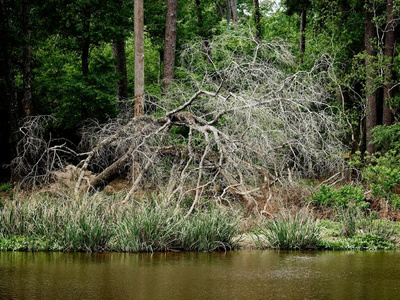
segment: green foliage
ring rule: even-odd
[[[352,238],[350,241],[351,248],[355,249],[366,250],[377,250],[381,249],[386,250],[391,249],[395,249],[396,247],[393,243],[389,242],[385,239],[382,237],[378,235],[369,233],[364,233],[366,234],[360,234]]]
[[[368,203],[365,200],[362,187],[357,187],[350,185],[344,185],[338,189],[332,187],[327,185],[322,185],[318,191],[312,195],[312,197],[308,200],[318,206],[340,207],[344,208],[350,205],[354,205],[361,208],[365,208],[368,207]]]
[[[10,192],[12,189],[12,184],[9,182],[5,183],[4,183],[0,185],[0,192]]]
[[[399,232],[394,222],[375,218],[373,214],[366,216],[364,212],[354,206],[353,208],[343,209],[338,212],[339,218],[338,216],[339,222],[325,221],[321,221],[320,224],[322,232],[322,237],[320,242],[320,246],[325,249],[356,250],[367,250],[390,249],[394,249],[397,247],[396,242]]]
[[[317,249],[320,239],[320,228],[316,220],[311,216],[297,211],[294,215],[289,214],[285,214],[278,217],[261,225],[259,229],[259,233],[265,236],[265,241],[260,239],[257,243],[258,248],[290,249],[298,250],[307,249]]]
[[[400,210],[400,201],[399,197],[398,190],[400,186],[400,153],[396,153],[395,149],[387,152],[382,156],[375,156],[371,158],[371,162],[365,169],[363,173],[363,177],[370,186],[371,187],[372,195],[378,198],[382,198],[390,202],[393,207]]]
[[[372,234],[366,233],[368,234],[360,234],[352,238],[348,239],[324,240],[320,241],[320,247],[327,249],[338,250],[387,250],[396,249],[397,247],[395,243],[386,240],[378,235]]]
[[[57,39],[53,39],[44,42],[36,53],[37,66],[34,70],[34,75],[36,79],[33,86],[34,96],[38,100],[36,104],[41,114],[54,114],[57,119],[57,127],[66,128],[76,128],[84,118],[94,118],[100,121],[104,121],[108,118],[116,115],[115,83],[117,79],[113,65],[114,61],[110,45],[104,44],[93,49],[91,53],[90,68],[90,74],[86,77],[82,75],[80,62],[76,57],[76,53],[65,51],[57,46]]]
[[[396,123],[389,126],[382,125],[374,127],[372,131],[373,138],[372,142],[376,145],[379,150],[388,151],[394,151],[394,154],[400,154],[400,123]]]

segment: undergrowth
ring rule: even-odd
[[[233,212],[220,207],[210,205],[206,208],[199,209],[185,219],[185,210],[163,202],[157,203],[153,202],[129,203],[122,207],[112,197],[108,197],[95,195],[81,199],[77,202],[64,199],[52,199],[45,196],[38,197],[29,201],[7,201],[0,211],[0,250],[23,251],[84,251],[88,252],[101,251],[147,252],[177,250],[208,251],[234,249],[237,245],[233,238],[238,234],[237,228],[238,218]]]

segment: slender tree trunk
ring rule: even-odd
[[[237,4],[237,0],[231,0],[231,4],[232,16],[233,23],[237,24],[238,22],[238,17]]]
[[[174,75],[175,58],[176,42],[177,19],[178,5],[178,0],[167,0],[166,22],[165,37],[164,51],[164,55],[163,78],[162,85],[164,90],[166,90],[169,84],[173,81]],[[196,0],[196,3],[200,0]]]
[[[126,54],[125,49],[126,47],[124,38],[121,37],[113,41],[113,52],[116,62],[115,66],[115,70],[118,76],[117,87],[117,98],[120,102],[128,98],[127,87],[127,79],[126,58]]]
[[[257,0],[253,0],[254,6],[254,19],[256,30],[256,36],[258,40],[260,40],[262,39],[262,35],[260,19],[260,12],[259,1]]]
[[[7,1],[3,0],[0,0],[0,30],[2,42],[1,48],[3,53],[1,53],[4,66],[1,71],[3,72],[6,98],[8,110],[8,118],[7,123],[9,130],[9,139],[8,144],[9,154],[11,162],[10,166],[11,176],[11,182],[16,182],[20,179],[16,175],[12,161],[16,156],[16,145],[17,141],[16,137],[19,127],[19,111],[17,93],[15,85],[14,68],[11,55],[10,34],[10,30],[7,12]]]
[[[143,0],[134,0],[134,31],[135,39],[134,37],[135,51],[134,78],[134,93],[135,91],[134,100],[135,98],[134,107],[134,116],[140,116],[144,115],[144,21]]]
[[[230,1],[232,0],[226,0],[226,13],[227,23],[229,24],[231,20],[231,14],[232,12],[231,5]]]
[[[393,84],[393,62],[395,42],[395,30],[394,17],[393,12],[394,0],[387,0],[387,9],[386,13],[387,21],[387,27],[385,35],[385,49],[384,53],[388,62],[387,70],[385,68],[385,80],[383,102],[383,110],[382,123],[385,125],[391,125],[393,118],[392,112],[388,103],[389,100],[393,98],[393,90],[392,92]]]
[[[369,154],[373,154],[376,150],[375,145],[370,141],[372,140],[371,131],[377,124],[377,98],[375,85],[374,80],[376,76],[375,71],[373,64],[375,59],[376,53],[373,46],[373,39],[376,37],[374,24],[373,23],[373,19],[374,15],[370,12],[366,12],[365,35],[365,45],[367,57],[365,61],[366,65],[366,86],[365,90],[366,96],[366,149]]]
[[[22,21],[24,42],[23,43],[23,78],[24,94],[22,104],[23,108],[24,116],[30,116],[32,113],[32,95],[31,84],[32,80],[31,63],[31,41],[30,18],[30,7],[29,0],[22,0],[22,15],[23,19]]]
[[[306,44],[305,29],[306,29],[307,17],[306,18],[307,13],[307,9],[305,8],[303,8],[301,12],[300,31],[300,43],[299,47],[300,53],[300,61],[303,62]]]

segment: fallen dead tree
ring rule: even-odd
[[[57,144],[44,138],[41,126],[49,117],[30,118],[21,129],[22,137],[18,147],[18,156],[14,162],[22,177],[25,184],[36,185],[50,182],[53,174],[74,161],[77,172],[74,187],[75,196],[87,188],[95,190],[101,189],[117,176],[129,177],[131,185],[124,202],[128,201],[138,190],[157,187],[164,191],[168,200],[174,199],[179,203],[187,197],[194,199],[188,213],[189,215],[204,196],[226,202],[233,196],[242,198],[250,205],[254,202],[261,185],[296,176],[314,177],[331,175],[341,168],[343,146],[341,140],[342,125],[336,113],[329,104],[330,95],[325,87],[329,84],[330,61],[325,58],[318,61],[310,71],[290,72],[294,67],[293,58],[282,44],[261,44],[255,40],[236,37],[235,49],[227,49],[222,39],[211,42],[208,50],[204,52],[201,46],[192,45],[183,56],[185,80],[172,85],[167,94],[156,102],[146,99],[156,108],[154,114],[136,118],[129,111],[105,124],[92,123],[82,128],[82,141],[77,151],[64,142]],[[209,56],[203,65],[195,62],[205,57]]]

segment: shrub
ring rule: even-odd
[[[9,183],[4,183],[0,185],[0,192],[8,192],[12,190],[12,186],[11,183],[7,182]]]
[[[382,125],[384,126],[377,126],[373,128],[372,132],[373,138],[373,142],[379,150],[390,151],[395,151],[396,154],[400,154],[400,123],[396,123],[389,126]]]
[[[378,198],[383,198],[395,208],[400,210],[400,198],[398,194],[396,194],[396,189],[399,189],[400,185],[400,154],[396,154],[394,150],[386,152],[384,156],[375,156],[371,158],[371,162],[365,169],[363,173],[364,178],[371,187],[372,195]]]
[[[357,187],[350,185],[344,185],[339,189],[335,189],[327,185],[322,185],[318,192],[314,193],[309,201],[319,206],[323,206],[340,207],[345,208],[350,205],[354,205],[361,208],[366,208],[369,204],[365,200],[363,189],[362,187]]]
[[[298,250],[307,249],[313,249],[317,248],[320,240],[320,228],[314,218],[309,215],[298,212],[293,215],[289,214],[284,214],[273,220],[266,222],[260,226],[259,233],[265,236],[265,241],[258,241],[258,248],[265,248],[270,247],[276,249],[294,249]]]

